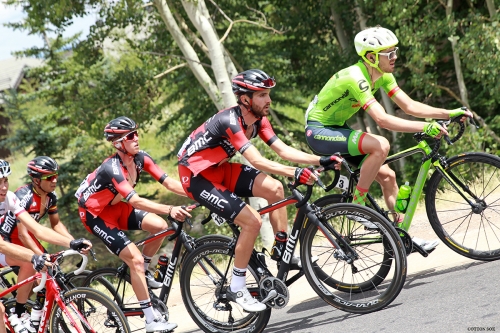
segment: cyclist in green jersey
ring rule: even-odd
[[[379,88],[383,88],[390,98],[407,114],[420,118],[446,119],[457,116],[472,117],[472,112],[463,109],[448,110],[429,106],[411,99],[398,85],[393,75],[398,53],[398,40],[394,33],[387,29],[378,26],[361,31],[356,35],[354,40],[357,53],[363,58],[357,63],[336,73],[330,79],[310,104],[306,113],[306,140],[311,149],[318,155],[330,155],[339,151],[347,161],[354,165],[361,166],[360,178],[355,190],[353,202],[364,205],[367,191],[375,179],[381,186],[385,202],[390,211],[394,209],[398,188],[394,171],[386,165],[382,165],[389,153],[390,145],[385,137],[351,129],[346,123],[360,108],[368,113],[380,127],[393,131],[414,133],[423,131],[432,137],[439,137],[448,133],[436,122],[411,121],[387,114],[382,105],[377,102],[373,95]],[[414,238],[414,241],[426,250],[430,250],[436,247],[438,242]],[[402,217],[395,216],[396,222],[402,221]]]

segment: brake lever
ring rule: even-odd
[[[324,190],[326,190],[326,187],[320,178],[320,174],[319,173],[325,169],[321,167],[313,171],[317,178],[316,183]]]
[[[96,255],[94,250],[93,249],[89,249],[91,250],[89,251],[94,261],[97,261]]]

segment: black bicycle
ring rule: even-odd
[[[149,295],[155,312],[168,321],[169,315],[167,304],[171,289],[175,271],[180,262],[183,262],[182,248],[184,247],[188,253],[202,244],[206,244],[210,242],[228,242],[231,238],[222,235],[206,236],[197,239],[188,235],[183,229],[184,223],[174,220],[170,218],[172,226],[134,243],[139,247],[156,240],[168,236],[168,240],[176,240],[163,281],[159,296],[148,286]],[[110,267],[98,269],[87,275],[82,284],[84,286],[99,290],[115,301],[128,319],[129,324],[133,332],[144,330],[144,320],[138,319],[144,316],[134,292],[131,284],[129,267],[124,263],[117,268]],[[190,207],[196,207],[200,205],[196,204]],[[186,219],[186,223],[190,223],[189,219]]]
[[[233,238],[228,242],[213,241],[193,249],[184,260],[180,275],[180,284],[183,301],[191,317],[204,332],[262,332],[268,323],[272,309],[280,309],[286,306],[289,300],[288,286],[304,275],[316,293],[329,304],[341,310],[353,313],[364,314],[382,309],[393,301],[402,289],[406,276],[406,257],[401,239],[391,223],[378,213],[364,206],[343,203],[321,208],[309,202],[313,186],[308,186],[306,194],[301,193],[294,184],[287,184],[293,195],[259,210],[260,215],[294,203],[298,211],[281,260],[277,264],[279,268],[275,277],[272,273],[265,254],[254,249],[247,269],[250,274],[246,279],[247,287],[251,294],[269,308],[259,313],[246,313],[236,304],[227,300],[226,291],[230,284],[236,243],[239,236],[239,228],[233,223],[228,223],[234,234]],[[290,276],[290,261],[299,242],[302,267],[295,275]],[[378,228],[367,229],[355,220],[359,217],[374,223]],[[218,216],[219,223],[224,221]],[[210,216],[203,223],[210,221]]]

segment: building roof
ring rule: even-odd
[[[33,58],[10,58],[5,60],[0,60],[0,92],[10,89],[17,89],[19,86],[23,78],[25,73],[25,69],[31,67],[36,67],[41,65],[43,61],[39,59]]]

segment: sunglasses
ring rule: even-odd
[[[58,178],[58,174],[57,173],[53,174],[52,174],[39,177],[43,180],[53,181],[54,180]]]
[[[275,77],[271,77],[267,79],[262,81],[262,86],[266,88],[273,88],[276,84],[276,82],[274,78]]]
[[[398,52],[399,48],[397,47],[395,47],[395,49],[393,51],[385,53],[379,52],[378,54],[380,55],[387,56],[389,60],[392,60],[398,56]]]
[[[134,131],[129,133],[125,136],[124,136],[121,138],[115,141],[115,142],[119,142],[124,140],[128,140],[129,141],[134,140],[135,136],[137,135],[138,138],[138,134],[137,131]]]

